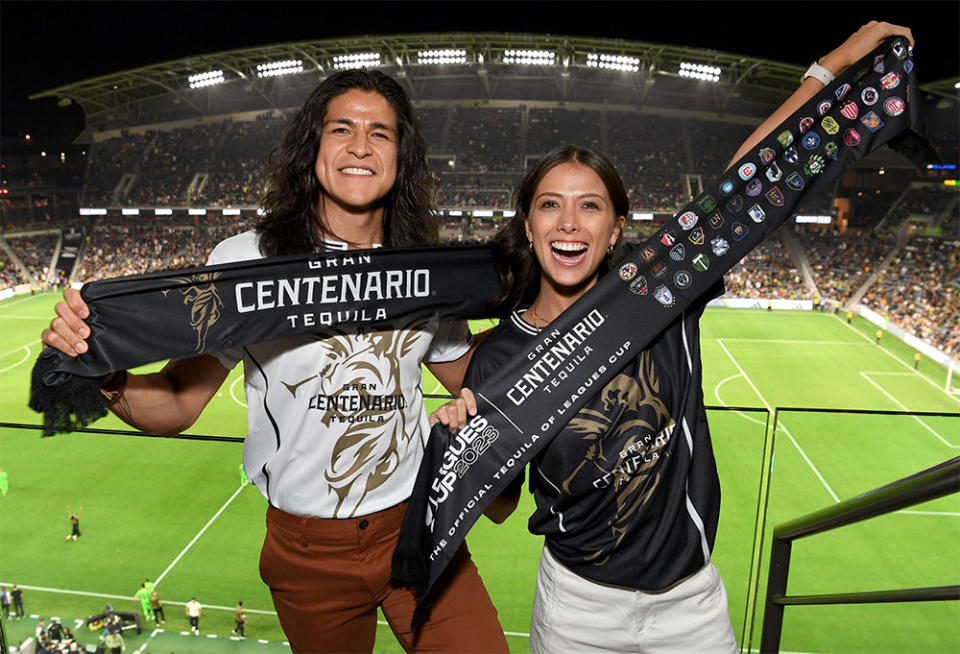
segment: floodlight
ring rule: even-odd
[[[435,64],[463,64],[467,63],[466,50],[462,49],[444,49],[442,50],[436,50],[418,51],[417,56],[417,63],[426,65]]]
[[[267,77],[295,74],[303,72],[302,60],[283,60],[256,65],[257,76],[262,78]]]
[[[639,72],[640,58],[621,55],[598,54],[592,53],[587,55],[587,66],[591,67],[615,70],[627,72]]]
[[[547,66],[555,64],[557,56],[555,52],[543,50],[504,50],[503,62],[509,64],[534,65]]]
[[[718,82],[722,72],[721,68],[717,67],[687,62],[680,63],[679,76],[713,82]]]
[[[224,74],[222,70],[216,70],[189,76],[188,80],[190,88],[192,89],[219,84],[225,82]]]
[[[380,53],[374,52],[363,52],[346,55],[341,55],[333,57],[333,68],[338,69],[348,69],[368,67],[378,67],[381,63],[381,57]]]
[[[827,215],[797,215],[795,218],[795,222],[799,224],[830,224],[832,221],[831,216]]]

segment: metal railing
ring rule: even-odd
[[[779,652],[785,606],[793,605],[818,605],[960,600],[960,585],[879,591],[796,596],[787,596],[786,592],[792,544],[796,539],[831,530],[951,494],[960,492],[960,456],[889,484],[821,510],[778,525],[774,530],[760,649],[761,654]]]

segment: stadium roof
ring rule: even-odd
[[[147,124],[159,121],[299,105],[307,91],[335,69],[338,57],[372,52],[379,57],[379,67],[402,81],[416,102],[460,100],[486,101],[505,100],[674,106],[675,97],[697,95],[697,109],[751,114],[750,104],[768,105],[796,89],[802,67],[728,53],[660,44],[593,38],[501,33],[451,33],[328,39],[276,44],[189,57],[89,79],[35,94],[30,99],[49,97],[80,104],[86,113],[88,131]],[[680,64],[684,62],[721,68],[720,81],[715,84],[679,77]],[[302,73],[258,78],[257,65],[291,60],[301,61]],[[518,50],[547,53],[549,66],[510,63],[510,53]],[[421,63],[420,52],[454,51],[462,63],[445,64]],[[192,89],[189,77],[222,70],[223,84]],[[606,63],[630,70],[610,70],[598,66],[601,56]]]
[[[797,88],[802,66],[724,52],[660,44],[598,38],[502,33],[447,33],[343,38],[283,43],[194,56],[101,76],[35,94],[30,98],[57,97],[62,104],[79,103],[86,114],[86,133],[188,118],[300,106],[306,94],[339,65],[379,67],[400,80],[416,103],[473,102],[552,102],[575,108],[578,104],[689,110],[741,116],[762,116]],[[720,68],[717,84],[680,76],[682,63]],[[303,70],[294,74],[259,77],[258,66],[293,61]],[[958,96],[952,80],[922,86],[926,92],[949,98]],[[208,75],[222,70],[222,83],[191,89],[191,77]],[[425,52],[435,53],[432,62],[445,58],[456,63],[426,63]],[[352,54],[354,63],[342,63]],[[546,66],[529,63],[539,59]]]

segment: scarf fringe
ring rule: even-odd
[[[428,580],[429,567],[425,559],[424,549],[416,547],[402,546],[398,544],[394,551],[392,561],[392,575],[395,585],[411,588],[417,599],[417,604],[411,620],[411,629],[415,632],[428,618],[432,602]],[[405,542],[401,537],[399,543]]]
[[[50,436],[59,433],[67,433],[84,427],[107,414],[107,402],[100,390],[98,382],[93,378],[74,375],[56,371],[64,356],[51,348],[46,348],[37,359],[32,372],[30,408],[43,414],[43,436]]]

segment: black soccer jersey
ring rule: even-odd
[[[723,292],[721,283],[662,332],[645,350],[628,364],[579,412],[570,416],[565,429],[531,462],[530,485],[538,508],[528,522],[531,533],[543,534],[552,554],[571,570],[594,581],[650,591],[664,589],[699,570],[709,559],[714,542],[720,507],[720,487],[702,398],[699,323],[706,302]],[[495,329],[474,354],[463,385],[473,387],[524,348],[538,331],[515,312]]]

